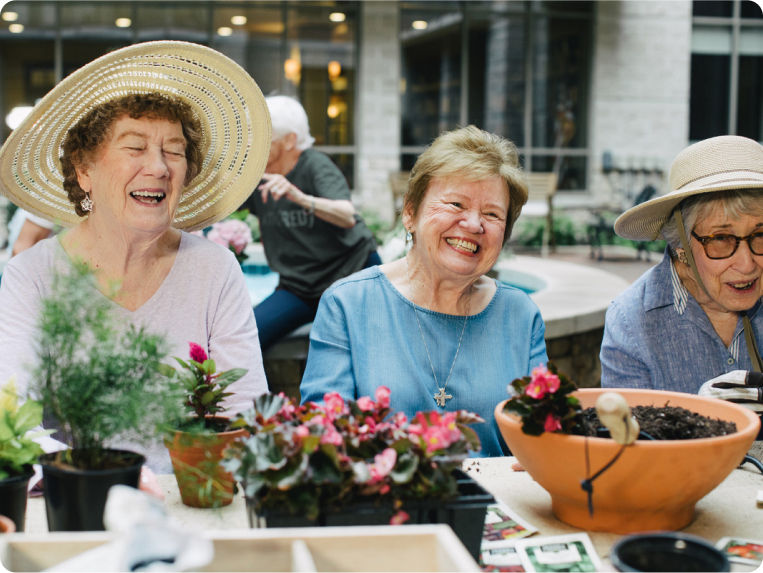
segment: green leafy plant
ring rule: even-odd
[[[71,271],[54,275],[51,294],[43,299],[38,324],[38,364],[34,370],[32,390],[57,422],[61,432],[57,438],[67,442],[73,449],[61,452],[61,459],[77,468],[101,468],[108,462],[106,451],[109,440],[128,437],[133,440],[148,442],[158,436],[163,425],[179,419],[182,414],[182,390],[179,385],[161,374],[159,364],[166,357],[165,342],[162,337],[147,332],[142,328],[118,326],[109,301],[105,297],[93,296],[96,288],[91,271],[85,263],[74,261]]]
[[[513,394],[504,407],[504,411],[518,415],[522,421],[522,432],[531,435],[540,435],[545,431],[549,432],[572,433],[579,426],[582,410],[579,400],[570,394],[578,387],[554,366],[550,361],[546,367],[542,365],[533,369],[531,375],[516,379],[510,383],[510,392]]]
[[[51,434],[51,430],[31,431],[42,424],[43,410],[42,406],[39,402],[32,400],[26,400],[20,406],[16,389],[15,378],[11,377],[0,390],[0,480],[25,473],[43,452],[41,447],[34,439]]]
[[[182,385],[184,392],[184,403],[186,410],[186,416],[182,426],[185,429],[201,426],[205,429],[213,430],[217,427],[214,417],[224,410],[221,402],[232,393],[226,391],[227,387],[241,378],[247,373],[246,369],[236,368],[221,372],[217,372],[214,360],[210,359],[203,348],[197,343],[189,342],[189,357],[187,361],[174,356],[181,368],[180,372],[166,365],[161,365],[162,372],[170,378],[177,378]]]
[[[235,423],[248,429],[249,437],[238,440],[225,451],[223,464],[239,480],[258,513],[264,509],[289,512],[315,519],[323,507],[342,507],[361,499],[382,503],[387,499],[398,511],[392,521],[401,523],[408,517],[401,508],[406,500],[425,497],[446,498],[457,494],[457,483],[452,471],[460,466],[470,450],[480,450],[479,438],[467,424],[483,421],[478,415],[467,412],[419,412],[410,422],[403,413],[392,414],[389,405],[390,389],[381,386],[376,392],[376,403],[367,396],[346,402],[336,393],[326,393],[323,405],[310,402],[298,406],[283,394],[264,394],[255,400],[254,408],[240,415]]]

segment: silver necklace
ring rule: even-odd
[[[446,389],[456,361],[460,350],[467,322],[469,317],[468,308],[465,316],[458,342],[457,348],[452,361],[449,372],[443,385],[441,387],[437,378],[428,347],[419,318],[415,300],[413,300],[413,308],[420,335],[426,351],[427,357],[438,392],[432,395],[435,401],[440,407],[446,406],[446,401],[453,398],[452,394],[446,393]],[[409,280],[413,294],[413,284],[410,275],[410,271],[406,257],[406,267]]]

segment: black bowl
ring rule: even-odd
[[[725,554],[703,539],[683,533],[669,532],[657,532],[630,535],[622,538],[612,546],[610,557],[611,562],[617,571],[627,572],[730,572],[730,564]]]

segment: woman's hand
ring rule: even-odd
[[[276,200],[286,197],[289,200],[298,204],[304,208],[309,208],[309,197],[280,174],[266,173],[262,177],[264,182],[259,185],[258,190],[260,190],[263,203],[268,201],[269,196]]]

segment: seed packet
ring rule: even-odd
[[[512,541],[532,535],[537,532],[537,528],[521,518],[503,502],[499,501],[489,505],[487,509],[483,534],[482,549],[506,547],[506,541]]]
[[[723,537],[717,542],[715,546],[726,554],[729,561],[734,562],[755,565],[760,565],[763,561],[763,540],[755,540],[731,537]]]
[[[595,550],[589,536],[585,533],[577,533],[564,535],[523,539],[516,542],[516,546],[524,569],[529,572],[594,572],[602,570],[601,560]]]
[[[504,546],[500,546],[489,548],[483,548],[481,552],[479,565],[483,571],[494,573],[516,573],[525,571],[518,553],[513,542],[506,542]]]

